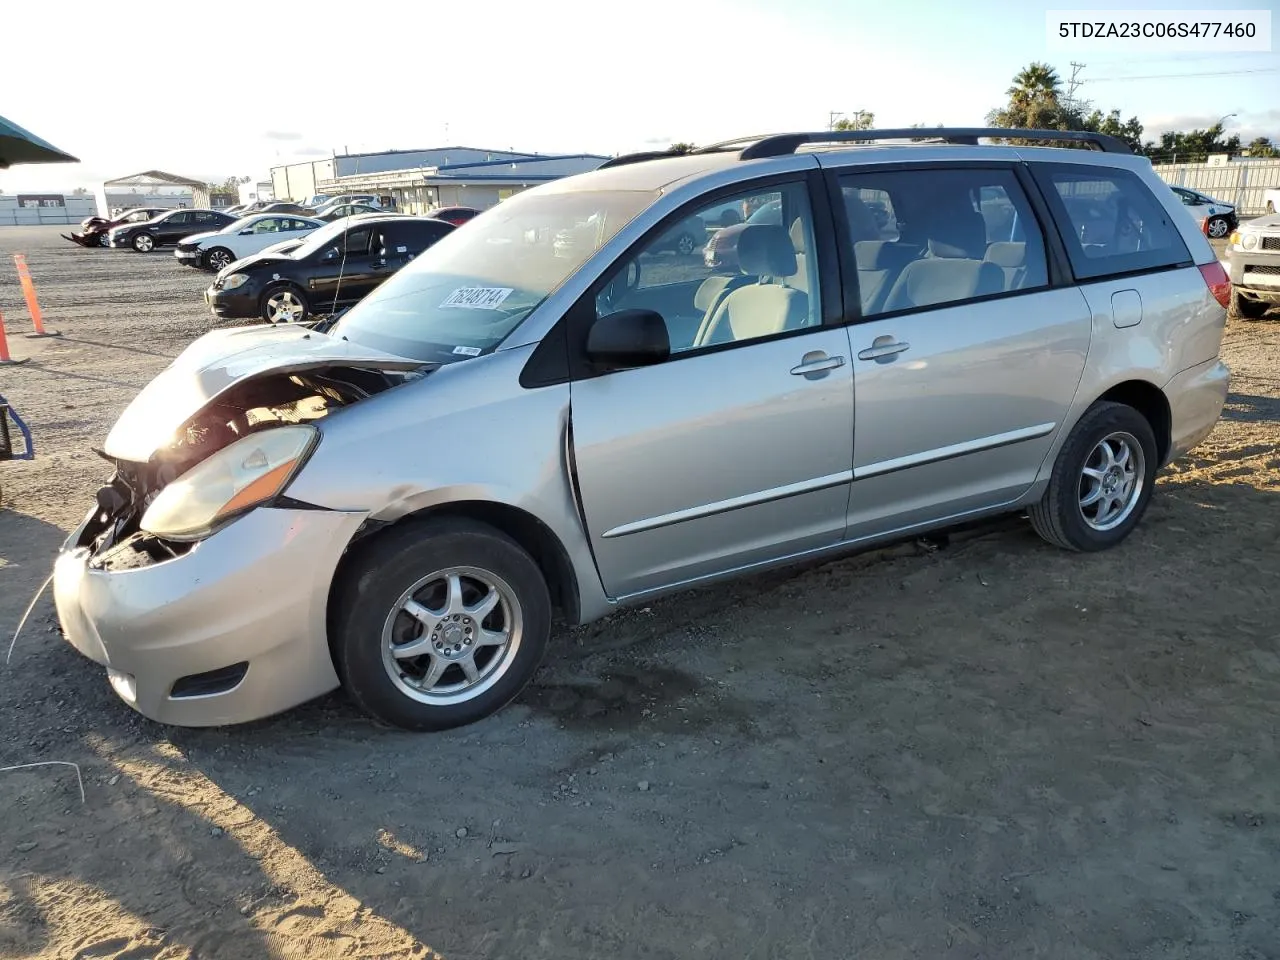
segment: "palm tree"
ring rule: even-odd
[[[1046,63],[1034,62],[1017,73],[1013,80],[1013,84],[1006,92],[1012,103],[1027,104],[1039,101],[1048,101],[1056,105],[1061,92],[1061,80],[1055,68]]]

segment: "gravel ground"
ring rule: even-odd
[[[1165,471],[1146,521],[1121,549],[1090,557],[1047,548],[1019,520],[1002,521],[938,547],[913,544],[674,598],[559,637],[533,688],[496,718],[447,735],[415,736],[375,728],[337,694],[262,723],[220,730],[171,730],[140,719],[113,696],[101,671],[60,640],[47,600],[40,603],[0,678],[0,765],[74,761],[83,775],[83,804],[70,766],[0,772],[0,956],[64,958],[584,957],[899,958],[1280,958],[1280,643],[1275,585],[1280,568],[1280,329],[1274,321],[1230,326],[1223,351],[1236,377],[1221,425],[1198,451]],[[49,228],[0,229],[0,300],[22,367],[0,367],[0,387],[36,430],[38,460],[0,465],[0,627],[11,631],[107,471],[92,450],[132,394],[211,322],[198,297],[206,279],[165,256],[78,249]],[[10,254],[26,251],[55,340],[29,341]]]

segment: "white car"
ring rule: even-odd
[[[260,213],[241,218],[219,231],[196,234],[185,238],[176,246],[175,257],[183,264],[217,272],[235,261],[257,253],[284,240],[300,239],[326,224],[318,219],[296,215]]]
[[[1234,205],[1184,187],[1172,187],[1173,192],[1178,196],[1197,222],[1208,221],[1205,227],[1208,236],[1215,239],[1225,238],[1238,224],[1237,210]]]

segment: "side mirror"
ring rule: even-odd
[[[239,235],[250,235],[254,232],[252,228],[247,228],[240,231]]]
[[[326,261],[337,259],[340,255],[340,250],[336,247],[332,247],[325,251],[323,258]]]
[[[670,341],[667,326],[662,316],[655,311],[642,309],[630,309],[616,312],[598,319],[589,330],[587,337],[586,352],[590,362],[617,368],[638,367],[662,362],[670,356]]]

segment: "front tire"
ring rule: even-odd
[[[1242,295],[1238,290],[1233,287],[1228,312],[1229,318],[1240,318],[1248,320],[1254,320],[1261,319],[1267,311],[1269,306],[1266,302],[1247,298]]]
[[[1149,422],[1134,407],[1101,400],[1088,409],[1068,436],[1055,463],[1049,484],[1041,500],[1030,509],[1030,518],[1035,531],[1048,542],[1067,550],[1093,552],[1109,549],[1124,540],[1139,522],[1151,499],[1158,462],[1156,438]]]
[[[235,260],[235,258],[231,251],[226,248],[218,247],[209,251],[204,258],[204,264],[205,268],[215,273],[219,272]]]
[[[697,248],[697,241],[691,234],[685,233],[680,236],[676,243],[676,252],[682,256],[691,256]]]
[[[153,251],[156,245],[155,240],[150,234],[144,233],[140,233],[133,238],[132,245],[135,251],[141,253],[149,253]]]
[[[541,664],[550,637],[551,607],[549,592],[540,570],[528,553],[496,529],[469,521],[448,519],[411,523],[375,539],[356,552],[336,588],[330,637],[335,666],[346,692],[364,711],[387,723],[413,731],[437,731],[473,723],[498,711],[521,692]]]
[[[1218,216],[1210,219],[1207,225],[1208,237],[1215,239],[1220,239],[1228,235],[1231,229],[1231,225],[1227,218]]]
[[[104,232],[99,235],[98,243],[99,247],[110,248],[110,239],[108,233]]]
[[[262,319],[274,324],[283,323],[298,323],[306,319],[310,312],[307,298],[300,289],[287,285],[279,285],[267,290],[263,295],[260,307]]]

